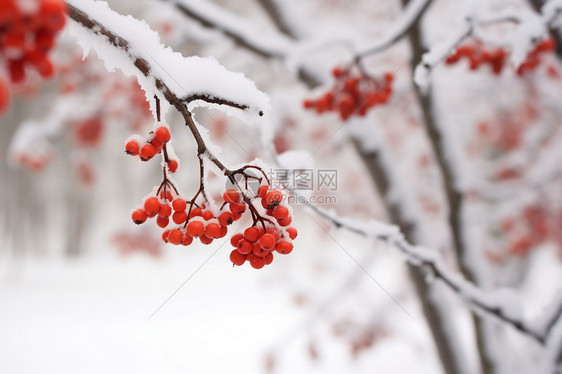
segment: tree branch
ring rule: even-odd
[[[429,7],[433,0],[416,0],[408,3],[399,20],[394,23],[397,25],[392,28],[381,38],[371,46],[360,52],[355,55],[355,60],[357,61],[371,55],[384,51],[393,45],[410,32],[414,26]]]
[[[549,341],[550,331],[557,325],[562,311],[562,300],[559,300],[560,304],[554,312],[550,312],[543,318],[552,321],[544,328],[537,328],[533,324],[509,314],[509,307],[502,305],[493,292],[486,292],[458,275],[447,270],[440,258],[437,257],[437,251],[428,249],[410,244],[396,227],[374,221],[366,222],[340,217],[317,206],[304,199],[306,206],[320,216],[328,220],[338,228],[342,228],[368,238],[376,239],[391,245],[404,254],[410,263],[423,269],[429,277],[442,282],[458,296],[464,300],[471,309],[501,321],[542,345],[546,345]]]
[[[202,0],[189,1],[177,0],[159,0],[171,4],[177,8],[184,15],[197,21],[204,26],[217,30],[231,39],[237,44],[246,49],[265,58],[282,58],[288,54],[288,48],[293,44],[290,40],[280,35],[264,35],[263,31],[249,29],[247,25],[247,21],[243,20],[219,7],[209,2]]]

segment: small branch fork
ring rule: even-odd
[[[135,67],[145,76],[154,78],[156,88],[170,104],[178,110],[183,117],[197,144],[197,155],[200,167],[200,183],[198,191],[188,203],[189,207],[187,224],[193,206],[200,207],[196,202],[200,194],[208,205],[209,201],[205,191],[204,177],[205,173],[205,158],[211,161],[229,180],[241,193],[251,213],[255,224],[259,221],[265,230],[265,222],[275,224],[271,220],[261,215],[253,202],[254,196],[247,195],[247,179],[255,179],[261,183],[264,178],[269,186],[270,182],[263,169],[255,165],[246,165],[240,168],[232,170],[225,166],[208,148],[199,131],[191,113],[188,108],[189,103],[196,100],[202,100],[206,102],[233,107],[242,110],[249,108],[242,104],[204,94],[195,94],[181,98],[177,97],[158,76],[155,76],[148,61],[133,54],[127,40],[109,30],[100,22],[91,18],[84,12],[68,3],[68,16],[91,33],[108,38],[108,42],[128,56],[133,62]],[[172,189],[178,196],[178,190],[167,175],[167,168],[163,165],[163,179],[157,191],[157,195],[162,191],[166,194],[168,189]],[[161,122],[161,110],[160,99],[155,95],[157,121]],[[167,147],[164,143],[163,150],[163,155],[166,165],[169,159]],[[246,172],[250,169],[258,170],[262,177],[257,177]],[[238,175],[242,176],[245,182],[243,187],[236,179]]]

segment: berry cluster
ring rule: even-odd
[[[469,61],[469,66],[471,70],[477,70],[480,66],[489,65],[495,75],[499,75],[502,71],[505,65],[508,54],[503,48],[490,49],[486,49],[481,42],[477,42],[458,47],[452,54],[448,56],[445,62],[448,66],[454,64],[465,58]],[[548,38],[538,43],[532,51],[528,53],[526,59],[520,66],[517,71],[518,76],[522,76],[536,69],[541,64],[541,54],[552,51],[556,48],[556,44],[552,38]]]
[[[230,255],[230,259],[234,265],[242,266],[247,260],[253,268],[258,269],[270,264],[273,260],[273,252],[276,251],[281,254],[289,254],[293,249],[293,245],[291,241],[297,237],[297,230],[293,227],[289,227],[292,221],[289,208],[281,203],[283,196],[280,190],[276,190],[268,191],[268,186],[261,186],[258,191],[257,198],[261,200],[261,205],[266,211],[266,221],[261,221],[262,225],[254,225],[248,228],[242,233],[235,234],[231,239],[231,244],[235,248]],[[231,194],[237,191],[230,191]]]
[[[148,135],[143,138],[138,136],[134,136],[128,139],[125,148],[126,153],[133,156],[138,156],[143,161],[147,161],[151,159],[162,151],[171,138],[170,132],[167,126],[161,125],[154,131],[150,131]],[[177,160],[169,159],[165,150],[165,153],[165,157],[169,172],[174,173],[177,169],[179,165]]]
[[[211,244],[215,239],[224,237],[227,233],[227,226],[240,218],[242,213],[236,214],[229,212],[223,212],[216,216],[211,210],[207,209],[204,203],[198,204],[193,201],[188,201],[180,197],[174,188],[174,194],[171,190],[162,191],[156,196],[148,197],[144,202],[143,207],[136,210],[132,213],[132,219],[137,224],[142,224],[149,218],[157,217],[156,220],[158,226],[162,228],[168,227],[171,219],[178,227],[164,231],[162,238],[165,242],[177,245],[181,244],[187,246],[191,244],[194,238],[198,238],[204,244]]]
[[[322,96],[316,100],[308,99],[304,100],[303,104],[306,109],[315,109],[318,114],[328,111],[337,111],[342,120],[346,120],[351,116],[355,114],[363,117],[371,108],[388,102],[393,90],[392,85],[394,77],[392,73],[386,73],[380,80],[372,77],[362,70],[357,74],[350,69],[335,67],[332,72],[335,79],[334,86]]]
[[[177,226],[163,231],[162,238],[164,242],[176,245],[190,246],[196,238],[204,245],[210,244],[216,239],[226,237],[228,230],[228,226],[240,219],[246,210],[250,210],[254,219],[252,226],[246,229],[243,234],[237,234],[232,237],[231,242],[236,249],[231,253],[230,258],[234,265],[242,265],[247,259],[253,268],[259,269],[273,261],[273,251],[284,254],[290,253],[293,248],[291,241],[297,234],[297,230],[290,226],[292,219],[289,208],[281,204],[283,197],[282,192],[277,190],[268,191],[268,186],[264,185],[259,187],[258,194],[253,198],[261,200],[261,205],[266,212],[264,216],[260,215],[252,204],[252,199],[249,199],[236,190],[227,190],[223,195],[224,202],[221,208],[216,212],[207,207],[205,202],[196,202],[199,193],[191,200],[187,200],[180,197],[175,187],[169,180],[165,180],[156,194],[145,199],[143,206],[132,213],[132,220],[137,224],[142,224],[149,218],[156,218],[157,225],[162,228],[168,228],[171,219]]]
[[[25,81],[25,67],[30,64],[43,78],[51,78],[54,73],[54,67],[48,55],[54,45],[55,35],[65,26],[66,3],[62,0],[33,0],[25,2],[14,0],[3,0],[0,4],[0,58],[6,61],[11,81],[17,83]],[[7,106],[5,95],[0,94],[0,108]],[[0,92],[5,90],[4,83],[0,81]]]

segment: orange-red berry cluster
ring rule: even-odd
[[[181,244],[187,246],[192,243],[194,238],[198,238],[204,244],[210,244],[215,239],[224,237],[227,233],[227,226],[240,218],[242,213],[236,214],[229,212],[223,212],[217,216],[210,210],[206,209],[204,203],[199,206],[176,195],[176,196],[170,191],[161,191],[159,197],[151,196],[144,201],[143,207],[136,210],[132,213],[132,218],[135,223],[142,224],[149,218],[157,217],[156,220],[158,226],[162,228],[168,227],[171,219],[178,227],[164,231],[162,238],[165,242],[177,245]]]
[[[288,255],[293,249],[292,240],[296,238],[297,234],[297,230],[293,227],[289,227],[292,221],[289,208],[282,204],[283,195],[281,191],[277,190],[268,191],[268,186],[261,186],[258,192],[257,198],[261,200],[261,205],[266,211],[266,217],[270,217],[265,221],[263,225],[258,224],[248,228],[242,233],[235,234],[231,239],[231,244],[235,248],[230,255],[230,259],[234,265],[242,266],[247,260],[253,268],[258,269],[270,264],[273,260],[273,252]],[[273,222],[276,221],[277,225]]]
[[[151,131],[145,138],[137,138],[139,137],[130,138],[127,142],[125,148],[126,153],[132,156],[138,156],[143,161],[148,161],[161,152],[165,144],[170,141],[171,137],[170,132],[167,126],[159,126],[155,131]],[[169,172],[174,173],[177,169],[179,164],[177,160],[170,159],[167,163]]]
[[[490,66],[494,74],[499,75],[502,71],[505,65],[508,54],[503,48],[490,49],[486,49],[481,42],[477,42],[458,47],[452,54],[448,56],[445,62],[448,66],[454,64],[464,58],[469,61],[469,66],[471,70],[476,70],[480,67],[486,65]],[[534,70],[541,64],[541,54],[552,51],[556,48],[555,42],[551,37],[536,44],[535,48],[527,55],[526,59],[517,70],[517,74],[521,76]]]
[[[56,34],[65,26],[66,3],[62,0],[31,0],[27,1],[13,0],[1,0],[0,5],[0,58],[6,61],[11,81],[17,84],[25,79],[25,65],[30,65],[37,70],[42,77],[49,78],[54,74],[54,66],[47,55],[53,47]],[[0,82],[0,109],[7,106],[7,99],[5,83]]]
[[[333,69],[333,76],[336,77],[334,86],[322,96],[316,100],[310,99],[304,100],[303,104],[306,109],[315,109],[318,114],[328,111],[337,111],[342,120],[347,120],[350,116],[355,115],[363,116],[373,107],[387,103],[393,91],[392,84],[394,76],[390,73],[386,73],[381,79],[376,79],[362,72],[358,74],[353,73],[351,69],[345,69],[337,67]]]
[[[177,226],[163,232],[162,238],[166,243],[188,246],[196,239],[206,245],[210,244],[216,239],[227,236],[228,226],[240,219],[249,206],[239,191],[229,190],[223,194],[224,202],[220,212],[216,214],[206,207],[204,203],[198,205],[191,201],[187,201],[168,190],[162,191],[156,196],[148,197],[144,202],[143,207],[136,210],[132,213],[132,220],[137,224],[142,224],[149,218],[156,217],[157,224],[162,228],[167,228],[171,219]],[[237,234],[232,237],[231,242],[236,249],[231,253],[230,258],[235,265],[241,265],[248,260],[253,268],[260,268],[269,263],[273,260],[273,251],[284,254],[290,253],[293,248],[291,241],[297,234],[297,230],[293,227],[289,227],[292,221],[289,208],[281,204],[283,196],[280,190],[268,191],[268,186],[261,186],[256,197],[261,200],[261,205],[266,211],[265,218],[255,219],[253,226],[246,229],[243,234]]]

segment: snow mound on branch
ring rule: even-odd
[[[144,91],[154,113],[155,107],[153,96],[157,96],[162,100],[164,114],[169,107],[156,86],[156,79],[160,79],[178,98],[185,98],[196,95],[211,99],[220,99],[247,106],[246,110],[242,111],[225,105],[209,104],[202,100],[193,101],[190,106],[200,105],[214,107],[245,120],[249,120],[248,115],[262,114],[270,109],[269,97],[258,89],[253,82],[240,73],[230,72],[212,57],[185,56],[161,44],[158,34],[150,28],[148,24],[131,16],[123,16],[112,10],[106,2],[89,0],[68,0],[69,4],[80,10],[112,32],[127,41],[129,45],[128,53],[109,42],[107,37],[90,31],[74,21],[70,22],[70,28],[78,40],[86,56],[91,48],[103,59],[106,67],[110,72],[120,68],[127,76],[135,75]],[[147,78],[133,63],[136,58],[144,59],[150,67],[150,73]]]

